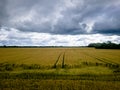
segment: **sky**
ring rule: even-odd
[[[91,43],[93,43],[111,41],[115,43],[120,43],[120,0],[0,0],[0,45],[28,46],[58,46],[85,46]]]

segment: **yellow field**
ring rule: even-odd
[[[57,64],[61,64],[63,59],[63,53],[65,53],[65,55],[64,60],[65,64],[70,65],[78,65],[82,63],[83,62],[104,63],[98,60],[99,59],[100,59],[106,62],[115,63],[116,63],[120,64],[120,50],[108,50],[102,49],[86,48],[0,48],[0,63],[8,62],[8,63],[25,64],[32,64],[49,65],[54,65],[54,64],[56,61],[59,55],[61,54],[61,55]]]
[[[35,90],[33,89],[40,90],[119,90],[120,88],[120,50],[103,49],[85,48],[0,48],[0,90],[32,90],[30,89]]]

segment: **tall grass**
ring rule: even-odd
[[[26,79],[10,79],[4,80],[4,79],[0,81],[0,89],[3,90],[119,90],[120,88],[120,82],[116,81],[92,81],[84,80],[86,81],[82,80],[40,80],[36,79],[38,80],[34,79],[30,80]]]

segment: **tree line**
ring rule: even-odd
[[[108,42],[98,43],[91,43],[87,46],[90,47],[94,47],[100,49],[120,49],[120,44],[113,43],[110,41],[106,41]]]

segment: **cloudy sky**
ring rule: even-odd
[[[96,42],[100,42],[111,41],[116,43],[120,43],[120,0],[0,0],[0,45],[29,45],[56,46],[54,45],[61,46],[79,46],[88,45],[89,43]]]

